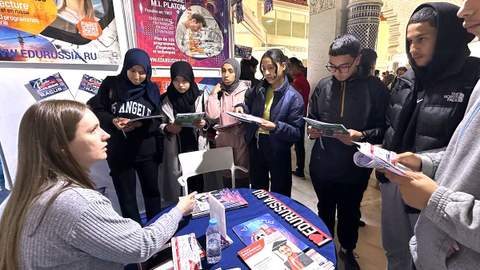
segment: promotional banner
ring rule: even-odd
[[[184,60],[190,62],[194,68],[219,68],[223,61],[229,57],[229,35],[228,31],[229,17],[227,1],[221,0],[201,1],[189,0],[139,0],[134,2],[134,12],[137,46],[147,51],[151,57],[153,66],[170,66],[174,61]]]
[[[114,17],[113,0],[22,0],[8,1],[0,1],[0,62],[17,62],[40,63],[74,64],[118,65],[121,57]]]
[[[200,91],[205,91],[208,93],[210,93],[218,82],[219,84],[221,80],[220,78],[210,78],[196,77],[195,80],[198,86]],[[160,90],[161,95],[162,94],[166,93],[167,88],[171,82],[171,79],[166,77],[152,77],[152,81],[156,83]]]

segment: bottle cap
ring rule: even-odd
[[[210,218],[209,223],[209,225],[216,225],[217,223],[217,219],[215,218]]]

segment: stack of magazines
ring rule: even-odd
[[[210,206],[208,200],[208,194],[210,194],[222,203],[225,207],[226,211],[243,207],[247,207],[248,203],[238,191],[226,188],[224,189],[216,190],[209,192],[200,193],[195,195],[196,205],[192,212],[192,217],[199,217],[204,216],[209,214]]]

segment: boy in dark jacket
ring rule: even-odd
[[[333,75],[320,80],[310,100],[309,118],[325,122],[343,124],[349,131],[348,135],[335,135],[331,137],[322,136],[321,131],[310,126],[306,129],[310,138],[316,140],[312,152],[310,164],[310,172],[313,184],[319,201],[317,206],[320,216],[333,234],[335,223],[335,213],[338,212],[338,238],[342,248],[339,256],[344,260],[345,269],[360,269],[353,253],[358,239],[358,227],[360,215],[360,202],[371,173],[371,169],[357,167],[353,162],[353,155],[357,150],[352,142],[357,141],[376,143],[381,142],[386,127],[384,114],[388,100],[388,93],[386,87],[377,79],[371,76],[361,76],[358,71],[358,67],[360,59],[360,43],[353,35],[344,35],[334,40],[330,47],[329,56],[329,62],[326,67]]]
[[[479,59],[471,57],[467,44],[473,39],[473,35],[467,33],[462,26],[462,20],[456,16],[459,7],[446,3],[427,3],[419,6],[414,12],[408,23],[406,38],[406,50],[412,69],[407,71],[403,76],[399,77],[396,84],[392,90],[390,102],[386,116],[388,125],[383,144],[384,148],[400,153],[408,151],[418,153],[446,147],[454,131],[464,115],[472,90],[478,80],[480,67]],[[412,260],[409,249],[409,241],[414,233],[414,227],[418,217],[418,211],[404,205],[397,186],[388,182],[382,174],[378,174],[382,197],[382,239],[388,262],[388,269],[413,269]]]

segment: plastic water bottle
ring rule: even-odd
[[[209,220],[209,225],[206,232],[207,260],[208,264],[214,264],[218,263],[221,259],[221,236],[219,232],[218,227],[217,221],[214,217]]]

